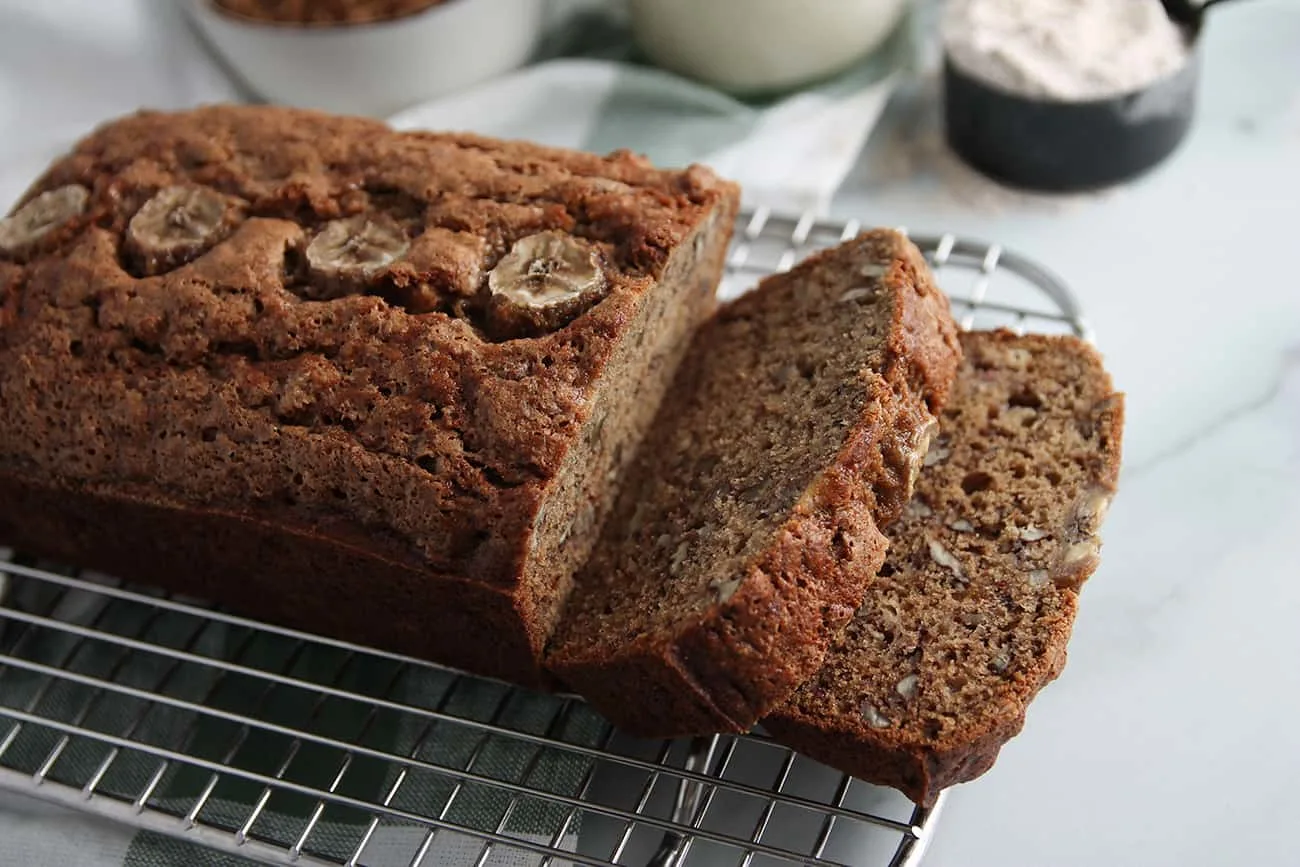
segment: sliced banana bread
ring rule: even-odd
[[[959,346],[945,296],[935,288],[924,259],[910,242],[893,231],[874,231],[807,260],[791,272],[766,279],[756,290],[725,307],[700,330],[632,467],[618,503],[591,560],[580,574],[547,656],[552,671],[622,728],[636,734],[662,736],[747,729],[817,670],[832,637],[846,625],[886,551],[879,527],[896,517],[906,502],[959,361]]]
[[[905,517],[889,530],[890,554],[847,631],[827,657],[821,670],[763,724],[781,743],[867,781],[900,789],[918,803],[931,803],[944,787],[972,779],[989,769],[1002,745],[1021,730],[1028,702],[1063,669],[1080,586],[1098,565],[1098,530],[1115,488],[1120,465],[1123,404],[1094,350],[1074,338],[1023,337],[993,332],[963,335],[965,361]]]
[[[698,323],[711,312],[737,207],[738,190],[705,170],[663,171],[626,152],[605,157],[464,135],[398,133],[377,122],[280,108],[224,106],[179,113],[144,113],[104,126],[51,167],[0,225],[0,538],[30,551],[213,599],[246,614],[526,683],[541,682],[540,654],[576,568],[587,556],[621,475]]]

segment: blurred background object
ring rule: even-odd
[[[797,3],[786,0],[630,0],[632,31],[639,46],[655,64],[729,92],[741,94],[770,93],[813,82],[844,70],[879,46],[895,28],[911,0],[805,0]]]
[[[230,15],[256,21],[296,25],[351,25],[393,20],[422,12],[448,0],[213,0],[214,6]]]
[[[945,60],[943,73],[946,138],[956,153],[980,171],[1011,185],[1049,191],[1089,190],[1127,181],[1158,165],[1180,145],[1192,125],[1198,87],[1197,33],[1174,22],[1158,0],[949,0],[941,27]]]
[[[342,113],[384,116],[418,101],[457,91],[516,68],[532,57],[543,31],[543,0],[391,0],[379,2],[305,4],[252,0],[185,0],[200,31],[232,70],[255,94],[269,101]]]

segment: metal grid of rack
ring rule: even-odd
[[[942,807],[918,808],[893,793],[834,772],[767,739],[760,733],[669,741],[634,740],[613,729],[576,697],[541,695],[401,657],[244,620],[196,602],[11,554],[0,568],[0,789],[20,792],[151,832],[262,862],[343,865],[590,865],[895,865],[919,864]],[[963,327],[1089,334],[1065,284],[1031,261],[995,245],[947,236],[913,238],[926,251]],[[721,294],[733,296],[764,274],[787,269],[808,253],[858,233],[858,223],[775,215],[760,209],[741,218]]]

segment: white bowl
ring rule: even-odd
[[[338,113],[382,117],[419,102],[481,82],[521,66],[533,54],[543,29],[543,0],[449,0],[422,12],[390,21],[341,26],[305,26],[251,21],[223,13],[209,0],[187,0],[195,25],[231,68],[258,96],[271,102]]]
[[[634,36],[641,49],[659,66],[733,93],[759,93],[783,90],[814,81],[845,69],[877,47],[896,28],[909,0],[679,0],[632,0],[629,5]]]

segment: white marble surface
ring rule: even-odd
[[[1292,822],[1300,809],[1300,664],[1300,147],[1300,2],[1258,0],[1217,10],[1207,32],[1201,114],[1187,146],[1157,173],[1123,191],[1058,207],[1008,200],[1001,209],[971,206],[927,178],[892,181],[888,161],[869,156],[837,202],[837,211],[871,220],[992,237],[1044,261],[1069,280],[1082,298],[1113,376],[1129,398],[1125,469],[1105,531],[1103,565],[1086,588],[1066,671],[1032,706],[1025,730],[981,781],[954,790],[926,863],[931,867],[1131,864],[1195,866],[1297,863]],[[886,125],[871,142],[878,155],[896,146]]]
[[[1128,393],[1129,420],[1122,488],[1107,525],[1104,564],[1087,588],[1067,670],[1032,707],[1026,729],[982,780],[955,790],[926,863],[932,867],[1134,864],[1197,867],[1230,863],[1294,863],[1293,818],[1300,810],[1300,736],[1292,721],[1300,709],[1300,371],[1300,31],[1300,1],[1258,0],[1220,9],[1207,34],[1201,115],[1188,145],[1162,170],[1126,190],[1063,205],[1015,199],[975,204],[944,189],[938,176],[902,176],[897,169],[897,131],[885,126],[835,205],[838,214],[925,230],[957,231],[998,240],[1049,263],[1079,290],[1117,383]],[[55,149],[88,122],[146,104],[178,106],[213,88],[175,65],[175,75],[156,76],[110,46],[138,43],[149,21],[104,11],[65,22],[60,52],[18,38],[18,26],[41,32],[67,2],[26,3],[9,18],[0,71],[1,116],[29,121],[6,129],[0,148],[0,196],[9,201]],[[82,50],[102,74],[73,75],[56,59]]]

